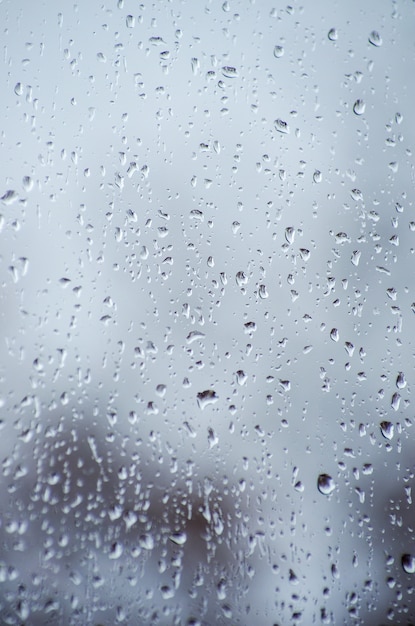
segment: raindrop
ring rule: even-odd
[[[322,174],[320,170],[315,170],[314,174],[313,175],[313,181],[316,183],[320,183],[322,180]]]
[[[214,390],[209,389],[204,391],[197,394],[197,399],[199,408],[203,410],[207,405],[213,404],[218,401],[218,396]]]
[[[8,190],[0,199],[5,205],[10,205],[12,204],[17,200],[18,196],[17,192],[13,190]]]
[[[131,15],[127,15],[126,20],[126,24],[127,28],[134,28],[135,24],[135,17]]]
[[[236,381],[238,385],[243,386],[246,382],[248,377],[244,371],[242,370],[238,370],[236,373]]]
[[[181,532],[173,533],[169,538],[171,541],[177,545],[181,546],[185,544],[187,540],[187,536],[185,532]]]
[[[380,426],[381,434],[387,439],[391,441],[394,435],[394,426],[391,422],[387,421],[383,421],[380,424]]]
[[[360,259],[361,255],[361,251],[357,250],[353,251],[351,259],[352,264],[357,267],[359,264]]]
[[[406,382],[405,376],[403,372],[399,372],[396,381],[396,385],[398,389],[402,389],[405,388],[407,383]]]
[[[337,328],[333,328],[330,333],[330,337],[333,341],[338,342],[339,340],[339,332]]]
[[[241,287],[242,287],[247,284],[248,280],[248,278],[243,271],[238,271],[236,275],[236,281],[238,286]]]
[[[325,473],[319,475],[317,483],[318,489],[322,495],[330,495],[335,489],[335,484],[333,478],[329,475]]]
[[[403,554],[401,558],[401,562],[403,570],[408,574],[414,574],[415,572],[415,558],[413,555],[409,554]]]
[[[118,559],[121,556],[123,552],[123,548],[121,544],[118,542],[116,542],[112,544],[111,549],[109,554],[109,558],[114,560]]]
[[[33,188],[33,181],[30,176],[24,176],[22,182],[24,190],[28,192]]]
[[[331,28],[328,33],[328,39],[331,41],[337,41],[338,39],[338,32],[336,28]]]
[[[363,100],[361,99],[357,99],[354,104],[353,106],[353,110],[355,114],[359,116],[363,114],[365,111],[365,106],[366,106]]]
[[[198,331],[190,331],[186,338],[187,343],[190,344],[198,340],[202,340],[205,336],[206,335],[202,332]]]
[[[14,90],[14,91],[17,96],[21,96],[23,92],[23,87],[21,83],[19,82],[15,85]]]
[[[225,77],[229,78],[233,78],[238,77],[238,72],[236,68],[232,66],[226,66],[222,67],[222,73]]]
[[[280,119],[276,119],[274,122],[275,129],[279,132],[283,134],[288,134],[290,131],[288,124],[284,121]]]
[[[395,392],[392,397],[391,402],[391,407],[396,411],[398,411],[400,403],[401,396],[400,395],[398,392]]]
[[[260,284],[258,290],[259,297],[262,299],[267,299],[269,296],[266,286],[264,284]]]
[[[219,443],[219,439],[213,428],[208,428],[208,439],[209,449],[211,449]]]
[[[380,35],[377,31],[373,30],[370,34],[368,39],[370,44],[371,44],[376,47],[380,47],[383,43],[382,39]]]
[[[295,236],[295,231],[293,227],[287,227],[285,230],[285,238],[288,244],[292,244],[294,240]]]
[[[284,54],[284,49],[282,46],[278,45],[275,45],[273,53],[275,58],[281,58]]]

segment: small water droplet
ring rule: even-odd
[[[329,475],[325,473],[319,475],[317,483],[318,489],[322,495],[330,495],[335,489],[335,484],[333,478]]]
[[[282,46],[278,45],[277,44],[274,48],[273,53],[275,58],[281,58],[284,54],[284,49]]]
[[[314,174],[313,175],[313,181],[318,184],[319,183],[321,183],[322,179],[322,174],[320,170],[315,170]]]
[[[382,38],[379,33],[375,30],[373,30],[368,37],[369,43],[376,47],[380,47],[383,43]]]
[[[248,377],[244,371],[242,370],[238,370],[236,373],[236,381],[238,385],[243,386],[246,382],[248,378]]]
[[[331,41],[337,41],[338,39],[338,32],[336,28],[331,28],[328,33],[328,39]]]
[[[226,66],[222,67],[222,73],[225,77],[230,78],[234,78],[239,76],[238,72],[236,68],[232,66]]]
[[[407,383],[406,382],[405,376],[403,372],[399,372],[396,381],[396,385],[398,389],[402,389],[405,388]]]
[[[353,110],[355,114],[359,116],[363,114],[365,111],[365,106],[366,106],[363,100],[361,99],[357,99],[354,104],[353,106]]]
[[[180,532],[174,533],[169,537],[171,541],[177,545],[181,546],[185,544],[187,540],[187,534],[183,531],[184,532]]]
[[[266,286],[264,284],[260,284],[258,290],[259,297],[262,299],[267,299],[269,296]]]
[[[360,259],[361,255],[361,251],[357,250],[353,251],[351,259],[352,264],[357,267],[359,264]]]
[[[397,392],[395,392],[392,397],[391,402],[391,407],[396,411],[398,411],[400,403],[401,397],[399,393]]]
[[[186,338],[186,342],[189,344],[190,344],[198,340],[202,340],[205,336],[206,335],[202,332],[198,331],[190,331]]]
[[[281,119],[276,119],[274,122],[275,129],[279,132],[283,134],[289,134],[290,131],[289,126],[286,122]]]
[[[126,18],[126,24],[127,28],[134,28],[135,24],[135,17],[132,15],[127,15]]]
[[[285,238],[288,244],[292,244],[294,241],[295,236],[295,232],[294,228],[290,226],[285,229]]]

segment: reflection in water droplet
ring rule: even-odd
[[[329,475],[325,473],[319,475],[317,483],[318,489],[322,495],[330,495],[335,489],[335,484],[333,478]]]
[[[359,99],[357,99],[354,104],[353,106],[353,110],[356,115],[362,115],[365,111],[365,104],[363,100]]]
[[[403,554],[401,558],[401,562],[403,570],[407,573],[410,574],[414,574],[415,572],[415,558],[413,555],[409,554]]]

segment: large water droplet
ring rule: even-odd
[[[338,32],[336,28],[331,28],[328,33],[328,39],[331,41],[337,41],[338,39]]]
[[[389,440],[393,440],[392,439],[394,435],[394,427],[392,423],[388,421],[381,421],[380,426],[381,432],[384,437]]]
[[[335,483],[333,479],[330,475],[324,473],[319,475],[317,483],[318,489],[322,495],[330,495],[335,489]]]
[[[198,393],[197,395],[197,399],[199,408],[203,410],[205,407],[216,402],[218,400],[218,396],[214,390],[209,389]]]
[[[366,106],[363,100],[361,99],[357,99],[354,104],[353,106],[353,110],[355,114],[359,116],[363,114],[365,111],[365,106]]]
[[[403,570],[407,573],[410,574],[414,574],[415,572],[415,558],[413,555],[409,554],[403,554],[401,558],[401,562]]]
[[[399,372],[396,381],[396,385],[398,389],[402,389],[406,387],[406,380],[403,372]]]

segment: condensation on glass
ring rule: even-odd
[[[174,625],[409,624],[415,620],[414,468],[413,403],[415,313],[414,276],[415,223],[414,204],[414,2],[282,2],[251,0],[156,1],[20,2],[0,1],[2,64],[0,225],[1,229],[0,494],[0,622],[7,625]]]

